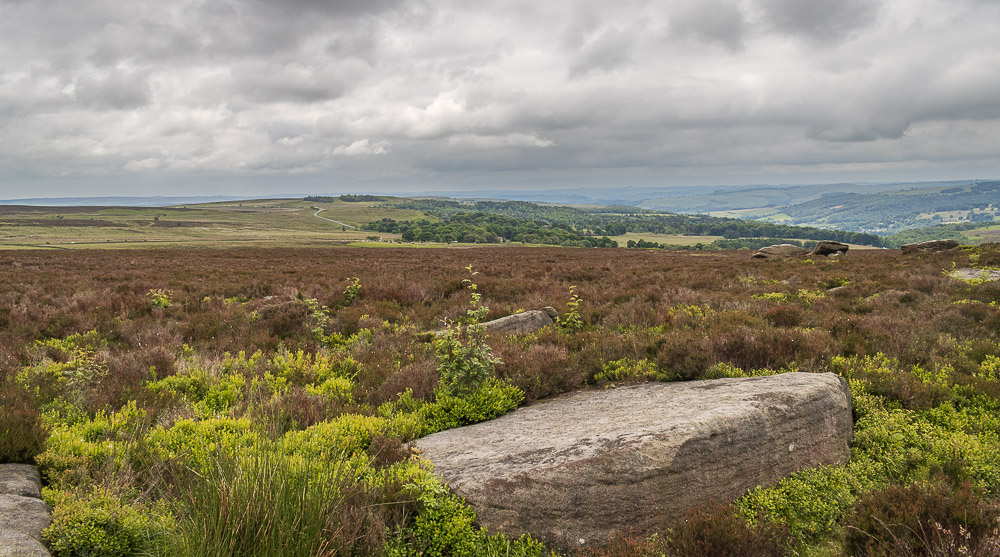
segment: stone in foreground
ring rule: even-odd
[[[21,496],[39,498],[40,494],[41,479],[38,470],[33,466],[25,464],[0,464],[0,495],[17,495]]]
[[[9,530],[0,530],[0,557],[49,557],[50,553],[41,542],[19,531]]]
[[[485,527],[515,536],[527,532],[558,549],[603,544],[618,530],[644,536],[688,510],[713,500],[730,501],[756,486],[770,484],[800,469],[848,461],[853,428],[849,393],[844,380],[833,374],[788,373],[776,376],[676,383],[653,383],[599,391],[581,391],[522,408],[492,421],[438,433],[416,441],[416,446],[455,493],[466,498]]]
[[[10,531],[19,532],[40,541],[42,537],[42,532],[51,522],[51,507],[38,498],[15,495],[0,495],[0,531],[5,532]]]

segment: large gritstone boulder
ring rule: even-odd
[[[532,310],[510,315],[487,322],[483,324],[489,333],[512,334],[526,334],[534,332],[546,326],[553,325],[559,313],[552,307],[546,307],[540,310]]]
[[[901,247],[903,254],[912,254],[924,252],[932,252],[945,251],[957,248],[959,245],[958,241],[950,238],[945,240],[936,240],[919,243],[902,245]]]
[[[803,256],[809,253],[805,248],[791,244],[777,244],[761,248],[752,256],[758,258],[781,257],[786,257]]]
[[[816,245],[810,253],[810,255],[831,256],[837,256],[845,254],[849,249],[848,245],[840,242],[824,240],[817,243]]]
[[[457,495],[464,496],[486,528],[515,536],[527,532],[561,550],[604,543],[618,530],[643,535],[692,508],[713,500],[733,500],[755,486],[770,484],[800,469],[847,461],[853,430],[849,392],[844,381],[834,374],[789,373],[775,376],[675,383],[652,383],[606,390],[576,392],[526,407],[491,421],[438,433],[416,441],[416,447]]]

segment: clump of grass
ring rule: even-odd
[[[329,466],[312,464],[303,458],[276,453],[264,443],[231,454],[217,452],[201,473],[192,470],[178,471],[175,487],[171,490],[180,522],[170,538],[167,554],[179,556],[286,555],[328,555],[349,554],[355,539],[344,539],[345,519],[350,513],[348,497],[353,488],[351,464],[345,459],[337,459]]]

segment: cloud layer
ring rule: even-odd
[[[343,189],[542,187],[549,185],[654,185],[860,179],[1000,176],[1000,47],[992,37],[1000,21],[997,3],[972,0],[745,0],[469,2],[200,0],[146,1],[0,0],[0,197],[133,193],[144,187],[163,193],[190,193],[205,186],[222,193],[250,187],[263,191],[337,191]]]

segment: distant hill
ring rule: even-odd
[[[107,197],[75,197],[35,198],[0,200],[0,205],[46,206],[55,207],[165,207],[192,204],[199,204],[240,200],[246,198],[237,196],[189,196],[167,197],[159,196],[139,197],[109,196]],[[287,196],[271,196],[275,198],[293,198],[302,196],[289,195]]]

